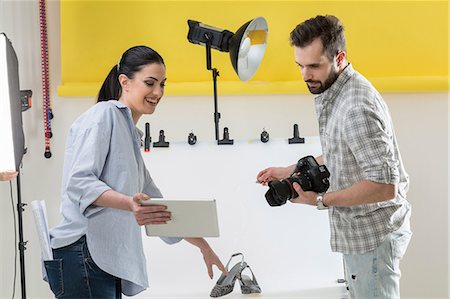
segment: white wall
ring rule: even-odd
[[[413,206],[412,227],[414,234],[410,247],[402,263],[402,293],[404,297],[429,298],[446,298],[448,294],[449,277],[448,258],[449,235],[448,224],[448,164],[449,114],[448,93],[424,93],[420,94],[384,94],[394,120],[397,136],[405,165],[411,177],[409,199]],[[23,114],[28,154],[24,157],[22,173],[22,200],[28,203],[36,199],[45,199],[48,204],[50,227],[59,223],[59,196],[64,147],[67,131],[74,119],[94,103],[92,98],[61,98],[56,95],[56,87],[60,82],[59,47],[59,3],[50,0],[48,12],[52,99],[55,118],[52,124],[53,134],[51,147],[53,156],[50,160],[43,157],[44,147],[41,91],[40,82],[39,23],[37,2],[0,1],[0,31],[6,32],[13,43],[20,62],[21,88],[34,90],[34,107]],[[314,113],[312,95],[267,95],[263,96],[220,96],[221,126],[229,126],[232,139],[257,139],[261,130],[264,126],[273,137],[286,138],[292,136],[292,123],[299,123],[301,135],[317,135],[317,126]],[[151,121],[153,136],[162,127],[171,141],[186,140],[188,133],[193,129],[199,139],[213,139],[212,96],[197,97],[166,97],[161,103],[155,115],[147,117],[138,124],[142,127],[142,122]],[[0,183],[0,220],[2,229],[0,249],[1,256],[0,298],[11,298],[15,248],[13,226],[13,213],[9,197],[9,183]],[[39,248],[30,208],[26,208],[24,216],[25,239],[29,241],[26,252],[27,288],[29,298],[51,298],[48,287],[40,278]],[[18,271],[16,297],[20,297],[20,279]]]

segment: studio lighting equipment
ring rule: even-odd
[[[22,126],[22,110],[20,98],[19,80],[18,73],[18,62],[17,57],[11,43],[4,33],[0,33],[0,130],[2,138],[2,145],[0,148],[0,171],[9,170],[18,170],[24,153],[24,136]]]
[[[0,172],[11,170],[19,170],[25,150],[24,143],[25,145],[22,123],[22,106],[26,105],[22,98],[27,94],[31,95],[29,90],[25,93],[21,93],[19,86],[18,61],[16,54],[10,41],[4,33],[0,33],[0,135],[2,139],[0,149]],[[19,234],[19,242],[21,282],[22,298],[26,298],[24,253],[26,242],[23,241],[23,227],[22,214],[24,205],[21,201],[20,176],[20,171],[17,180],[17,193],[18,201],[17,205]]]
[[[211,55],[211,49],[215,49],[224,52],[229,52],[231,62],[236,73],[241,81],[247,81],[251,79],[256,72],[261,62],[265,52],[267,42],[268,30],[268,26],[266,20],[262,17],[258,17],[241,26],[235,33],[227,30],[216,28],[194,20],[188,20],[189,31],[187,37],[190,43],[201,45],[206,47],[206,62],[207,70],[212,70],[214,95],[214,107],[215,137],[218,144],[233,144],[233,140],[230,140],[225,136],[223,140],[219,140],[219,124],[220,114],[218,111],[217,88],[217,77],[220,74],[216,68],[212,68]],[[224,136],[228,134],[228,129],[224,127]]]

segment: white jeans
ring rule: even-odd
[[[387,236],[385,240],[375,250],[362,254],[354,255],[344,254],[345,277],[347,281],[351,299],[361,299],[382,298],[391,299],[400,298],[400,280],[401,272],[399,266],[399,262],[405,253],[412,234],[410,228],[408,215],[402,227]]]

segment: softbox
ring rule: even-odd
[[[11,170],[18,170],[24,154],[24,136],[22,124],[22,110],[20,98],[20,93],[18,67],[18,60],[11,42],[4,33],[0,33],[0,135],[1,139],[0,152],[0,171]]]

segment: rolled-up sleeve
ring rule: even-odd
[[[70,147],[70,154],[72,157],[70,165],[67,165],[68,169],[66,194],[69,200],[77,204],[81,213],[86,216],[102,209],[101,207],[94,207],[90,205],[104,192],[111,189],[107,184],[99,179],[102,173],[104,165],[108,155],[108,148],[109,141],[98,125],[82,131],[78,131],[76,136],[71,136],[73,141]]]
[[[398,161],[395,156],[394,137],[390,122],[387,118],[381,111],[377,111],[377,107],[369,105],[358,105],[348,110],[345,121],[344,135],[347,143],[359,166],[365,175],[366,179],[374,182],[388,184],[395,184],[399,182],[399,168]]]

